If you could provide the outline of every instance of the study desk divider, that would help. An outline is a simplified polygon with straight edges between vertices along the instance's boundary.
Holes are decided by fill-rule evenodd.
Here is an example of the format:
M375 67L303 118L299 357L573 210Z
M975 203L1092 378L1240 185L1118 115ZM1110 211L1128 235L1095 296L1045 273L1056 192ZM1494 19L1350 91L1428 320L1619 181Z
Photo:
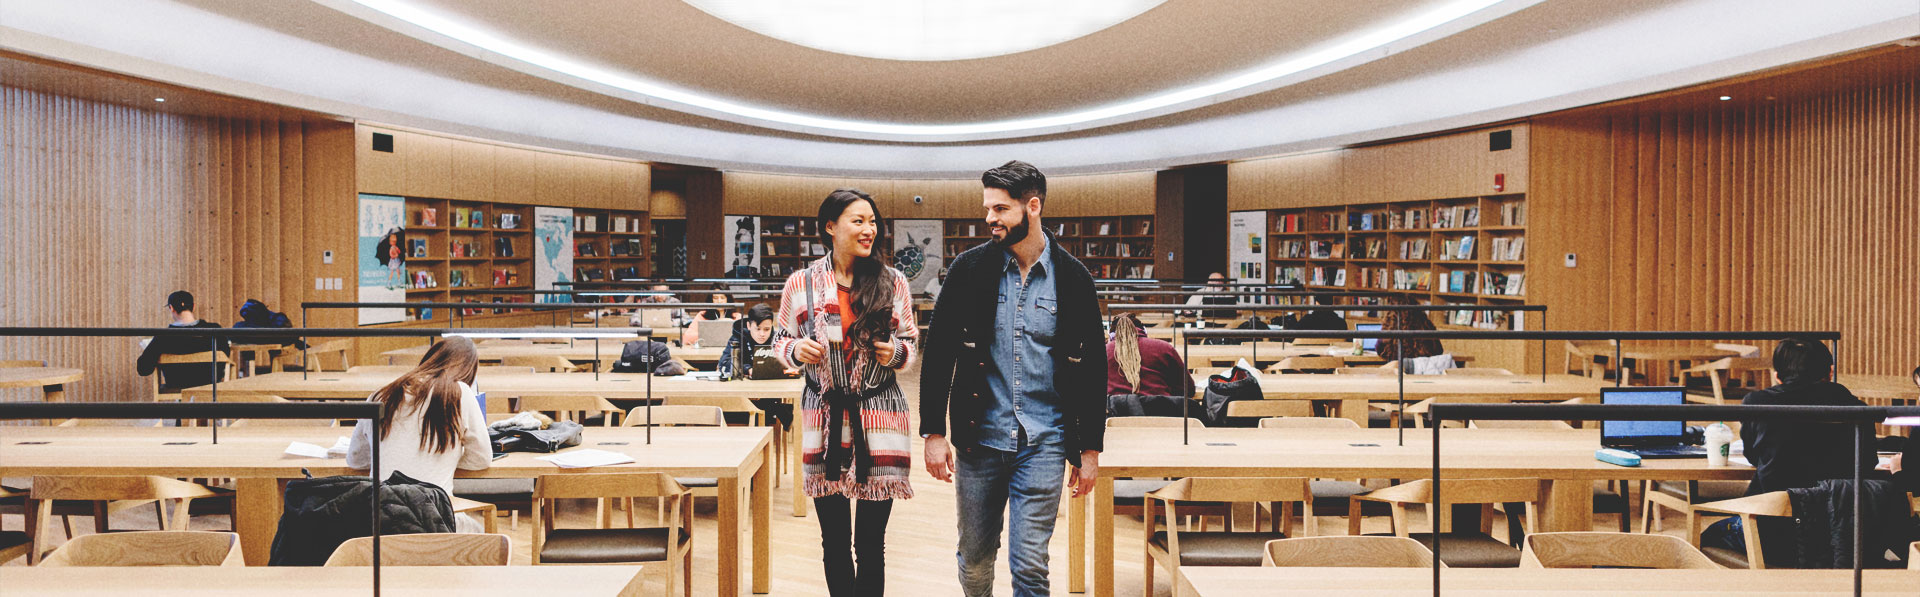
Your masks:
M1920 407L1839 406L1708 405L1486 404L1437 403L1430 406L1430 415L1436 420L1432 427L1432 503L1441 505L1441 420L1600 420L1633 421L1746 420L1791 421L1805 423L1846 423L1855 426L1853 475L1852 566L1853 595L1862 595L1863 545L1863 496L1860 490L1862 479L1860 453L1874 424L1896 416L1920 416ZM1441 596L1441 533L1434 532L1432 542L1433 562L1433 596ZM1812 332L1793 337L1813 338ZM1839 334L1832 332L1836 345Z
M51 337L117 337L172 336L207 337L216 359L208 362L212 369L211 402L218 404L219 373L218 346L221 338L298 339L313 337L432 337L461 336L487 338L632 338L647 337L653 330L642 327L612 328L419 328L392 327L384 328L211 328L5 327L0 327L0 336ZM642 362L647 368L646 400L648 429L645 442L651 445L652 433L651 406L654 363L650 354L642 356ZM218 444L219 425L210 425L213 443ZM596 361L599 347L596 341ZM362 305L380 303L352 303ZM600 373L595 370L596 381Z
M1638 331L1616 330L1561 331L1529 330L1237 330L1204 328L1185 331L1182 360L1190 362L1190 348L1194 339L1218 338L1229 339L1270 340L1286 338L1363 339L1405 338L1410 339L1451 339L1572 340L1613 340L1615 363L1619 363L1620 343L1627 340L1771 340L1800 339L1831 342L1836 371L1839 363L1840 333L1836 331ZM1405 392L1406 365L1395 366L1399 393L1394 418L1403 417L1406 405ZM1191 400L1182 400L1182 445L1190 444L1189 425L1186 421ZM1494 309L1512 307L1459 305L1455 306L1407 306L1409 310L1429 310L1451 308ZM1404 447L1405 426L1400 424L1396 440ZM1616 374L1616 386L1624 384L1623 376ZM1354 307L1333 307L1340 310L1350 310ZM1541 380L1546 381L1544 365ZM1156 308L1162 305L1142 305Z
M386 404L373 402L288 403L58 403L0 402L0 420L67 419L133 419L138 418L179 419L264 418L287 419L379 419ZM369 476L376 485L376 490L368 492L371 516L373 596L381 596L381 511L377 486L382 480L375 478L380 469L381 433L370 434L370 461ZM37 536L32 549L40 549ZM11 331L24 328L4 328Z

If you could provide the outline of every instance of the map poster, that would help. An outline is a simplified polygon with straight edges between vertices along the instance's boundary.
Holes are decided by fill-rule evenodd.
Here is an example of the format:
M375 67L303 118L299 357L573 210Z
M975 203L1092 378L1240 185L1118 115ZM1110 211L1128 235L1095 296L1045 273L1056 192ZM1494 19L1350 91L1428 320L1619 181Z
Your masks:
M1267 221L1266 211L1242 211L1231 213L1229 217L1229 277L1240 283L1266 283L1265 241Z
M572 209L535 206L532 229L535 241L534 288L540 290L571 289L556 287L558 282L573 282L574 262L574 217ZM539 295L538 302L572 302L571 295Z
M403 197L394 196L359 194L357 255L358 261L357 302L405 302L408 276L405 261L405 231L406 211ZM363 325L399 322L405 318L405 309L400 308L358 309L358 324Z
M725 277L747 279L758 278L761 264L759 216L736 216L730 215L724 217L723 238L730 239L726 274Z
M894 265L908 280L912 293L919 294L926 292L928 286L936 281L943 266L944 237L943 230L943 221L939 220L893 220Z

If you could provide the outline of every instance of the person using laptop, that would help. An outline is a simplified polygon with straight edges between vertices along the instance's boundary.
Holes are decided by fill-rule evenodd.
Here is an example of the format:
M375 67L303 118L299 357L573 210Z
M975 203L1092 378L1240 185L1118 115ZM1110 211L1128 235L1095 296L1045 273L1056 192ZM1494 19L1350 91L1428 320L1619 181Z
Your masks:
M1851 465L1855 462L1853 428L1842 424L1755 420L1743 423L1740 433L1746 457L1757 470L1746 496L1787 489L1811 487L1826 479L1851 479L1853 472ZM1866 406L1843 386L1832 381L1833 355L1822 342L1797 339L1781 341L1772 354L1774 386L1747 394L1743 405ZM1869 442L1865 442L1860 460L1867 468L1878 462Z
M745 317L735 322L733 332L719 358L718 369L737 379L746 377L752 368L754 355L758 351L771 348L775 340L783 336L774 326L774 310L769 304L761 303L748 308Z

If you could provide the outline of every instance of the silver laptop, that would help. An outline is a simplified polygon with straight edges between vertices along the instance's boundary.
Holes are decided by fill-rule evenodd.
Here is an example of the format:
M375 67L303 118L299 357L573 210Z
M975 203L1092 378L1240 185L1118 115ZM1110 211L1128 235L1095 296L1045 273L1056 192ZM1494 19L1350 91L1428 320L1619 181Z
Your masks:
M708 321L696 321L699 343L702 346L718 347L725 348L733 332L734 320L723 319Z
M675 328L671 314L672 310L668 308L655 308L651 309L641 309L638 320L639 326L660 330L670 330Z

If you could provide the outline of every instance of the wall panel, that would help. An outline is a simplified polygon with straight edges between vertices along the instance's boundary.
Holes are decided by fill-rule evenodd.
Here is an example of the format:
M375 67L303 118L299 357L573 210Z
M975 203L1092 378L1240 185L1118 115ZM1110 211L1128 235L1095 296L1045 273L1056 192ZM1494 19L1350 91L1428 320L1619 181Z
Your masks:
M725 179L724 211L728 214L751 215L783 215L814 214L823 198L835 188L856 187L874 196L882 214L889 219L929 219L982 217L980 182L973 179L935 179L931 180L843 178L728 172L721 174ZM1046 215L1065 217L1108 215L1142 215L1154 213L1154 172L1145 171L1096 175L1049 177ZM911 199L917 194L924 200L917 204Z
M243 299L256 298L296 316L302 300L350 300L351 291L312 291L314 277L352 278L353 126L347 123L240 119L169 114L9 87L0 87L0 136L4 136L4 154L0 154L0 219L7 233L0 236L0 267L8 284L0 287L0 326L162 326L169 322L162 307L166 293L182 288L195 293L201 317L231 326ZM134 375L139 346L135 338L0 338L0 359L33 359L86 370L87 378L67 389L71 401L148 400L147 380ZM37 395L37 391L9 390L0 396L11 401ZM321 265L319 252L329 248L345 258ZM350 222L339 227L340 210ZM377 167L371 176L389 176Z

